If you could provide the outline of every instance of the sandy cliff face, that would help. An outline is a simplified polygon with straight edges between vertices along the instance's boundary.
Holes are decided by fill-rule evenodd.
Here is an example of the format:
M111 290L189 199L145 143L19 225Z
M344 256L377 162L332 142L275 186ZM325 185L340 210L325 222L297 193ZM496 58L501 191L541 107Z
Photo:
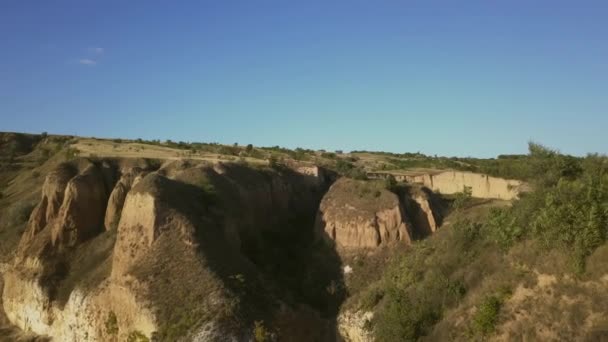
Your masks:
M8 267L4 275L3 306L9 320L23 330L53 337L57 340L75 341L106 340L113 337L108 335L103 327L110 312L122 313L124 322L132 325L146 315L146 308L138 304L133 294L106 281L101 281L98 285L85 289L71 288L70 273L83 269L92 272L102 268L90 263L96 255L94 250L90 250L91 258L82 260L70 260L77 257L79 248L87 254L90 241L103 231L102 224L108 196L108 182L112 182L108 163L95 164L83 160L75 163L62 165L48 175L43 186L41 199L31 216L21 241L13 264ZM60 299L60 292L70 290L64 299Z
M89 165L79 174L74 177L68 182L65 190L63 202L60 208L57 220L52 227L51 234L51 240L54 245L60 245L63 247L72 247L81 242L99 233L102 228L100 224L102 218L104 214L108 196L104 183L103 175L100 169L93 165Z
M120 219L122 209L124 205L127 194L134 185L139 181L140 181L145 174L142 169L136 167L136 168L127 169L120 179L114 187L110 195L105 213L104 226L106 230L115 229L117 226Z
M148 174L137 169L121 167L109 161L95 163L81 161L62 167L49 174L44 185L40 202L31 217L14 262L4 273L3 305L9 320L22 329L61 340L86 341L126 340L130 335L140 334L172 340L187 333L183 324L193 328L203 322L191 339L233 335L240 338L253 331L246 321L234 326L233 318L242 315L241 311L265 313L272 309L254 303L277 301L257 297L269 296L256 269L265 261L256 257L267 242L289 233L283 230L305 216L313 217L327 183L317 172L299 172L289 169L260 171L237 165L165 165L161 171ZM384 238L392 233L399 222L399 212L386 212L378 215L378 229ZM258 291L249 294L241 292L244 280L249 287L260 287ZM214 326L213 333L205 334L204 326ZM300 315L289 308L287 315L296 317ZM317 324L329 327L322 318ZM114 184L115 174L121 178ZM288 333L292 326L282 328Z
M406 182L422 184L434 191L437 191L443 194L452 194L462 192L465 186L471 188L473 197L484 198L489 198L509 200L517 198L522 182L515 180L508 180L470 172L454 171L445 171L435 174L428 174L413 176L401 176Z
M429 230L430 234L438 227L428 198L420 194L413 196L405 193L403 199L374 182L372 186L367 182L343 178L334 183L322 200L317 216L317 231L333 240L338 248L346 251L351 250L375 248L382 245L389 245L397 243L410 244L414 236L418 236L416 229ZM405 205L407 201L416 202L416 206Z
M20 244L25 245L46 226L48 222L52 222L57 217L64 198L64 193L68 182L75 174L77 170L73 166L65 164L60 166L55 170L48 174L42 188L42 196L40 201L33 211L29 219L26 231Z

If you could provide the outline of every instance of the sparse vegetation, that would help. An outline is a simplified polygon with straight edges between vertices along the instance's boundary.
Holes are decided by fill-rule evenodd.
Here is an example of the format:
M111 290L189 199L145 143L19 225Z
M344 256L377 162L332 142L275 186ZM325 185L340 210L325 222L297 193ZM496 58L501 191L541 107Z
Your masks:
M466 207L469 203L472 197L472 191L471 187L469 187L465 186L462 192L457 193L454 195L454 199L452 203L452 208L455 210L460 210Z
M502 299L495 295L490 295L485 298L477 308L477 310L472 320L472 327L473 333L484 336L494 331L498 320L498 316L502 305Z
M76 149L74 148L67 148L65 151L65 156L66 160L71 160L79 156L80 152Z
M521 244L537 246L558 258L563 255L570 259L572 267L555 271L583 275L587 259L600 246L605 246L608 208L608 158L591 154L583 159L564 156L540 145L531 143L529 156L522 157L536 176L531 181L535 191L525 194L511 206L487 209L487 214L480 217L479 221L457 220L448 230L417 244L392 266L379 283L372 285L375 291L365 292L360 302L367 306L375 306L378 313L373 322L374 332L379 341L415 340L432 332L435 324L441 320L447 309L461 305L461 298L471 289L480 287L480 279L500 279L499 284L487 288L479 297L474 315L470 319L470 336L462 339L483 339L494 332L499 321L501 308L510 291L505 290L527 275L525 269L546 268L547 259L526 257L526 253L510 254L510 250ZM462 217L473 203L466 205L471 194L466 189L454 199L455 218ZM500 260L509 257L517 267L517 272Z
M150 339L140 331L133 331L131 332L130 332L127 338L127 342L150 342Z
M267 330L265 326L263 321L255 321L254 324L253 332L254 340L256 342L266 342L270 340L270 334Z
M25 223L28 219L31 213L35 206L35 203L22 201L13 204L8 210L6 217L4 222L7 227L12 226L19 226Z
M119 330L117 318L114 312L112 311L108 311L108 316L105 323L106 333L109 335L115 335L117 334Z

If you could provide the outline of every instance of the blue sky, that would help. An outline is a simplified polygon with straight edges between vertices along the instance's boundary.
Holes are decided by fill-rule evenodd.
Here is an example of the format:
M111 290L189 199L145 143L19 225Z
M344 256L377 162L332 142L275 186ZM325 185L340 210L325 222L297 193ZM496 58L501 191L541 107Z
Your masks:
M607 152L608 101L608 1L462 1L329 1L230 1L40 1L8 0L0 2L0 131L47 132L88 136L178 140L351 150L360 149L465 156L486 156L525 152L530 139L570 153Z

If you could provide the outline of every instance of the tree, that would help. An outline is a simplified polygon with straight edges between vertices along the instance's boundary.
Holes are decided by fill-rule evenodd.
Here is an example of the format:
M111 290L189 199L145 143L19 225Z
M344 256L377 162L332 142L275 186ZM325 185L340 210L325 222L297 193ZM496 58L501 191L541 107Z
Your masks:
M252 144L248 144L246 147L246 151L247 153L251 153L253 149L253 145Z

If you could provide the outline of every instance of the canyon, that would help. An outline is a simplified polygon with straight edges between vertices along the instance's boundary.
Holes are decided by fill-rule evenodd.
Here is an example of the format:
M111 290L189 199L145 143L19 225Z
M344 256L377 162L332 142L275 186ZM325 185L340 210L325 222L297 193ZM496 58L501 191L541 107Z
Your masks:
M308 166L261 168L228 163L210 163L195 161L168 161L158 166L145 159L79 159L59 165L49 172L42 186L40 199L31 214L12 261L4 266L2 302L7 319L22 330L58 340L89 341L123 340L135 337L198 340L230 339L239 340L251 334L255 316L269 326L280 327L283 334L295 329L308 329L322 340L332 340L338 335L334 319L343 296L340 289L328 294L325 288L341 282L340 257L354 250L370 250L396 244L407 246L416 237L438 229L431 204L421 191L399 195L382 188L365 190L368 182L339 178L331 170ZM300 245L298 255L289 255L301 269L287 271L274 257L293 253L294 245ZM187 306L182 313L174 313L173 305ZM240 289L244 285L260 292ZM281 291L266 289L283 286ZM246 317L235 323L233 317ZM193 313L208 313L195 318ZM286 274L276 277L277 270Z

